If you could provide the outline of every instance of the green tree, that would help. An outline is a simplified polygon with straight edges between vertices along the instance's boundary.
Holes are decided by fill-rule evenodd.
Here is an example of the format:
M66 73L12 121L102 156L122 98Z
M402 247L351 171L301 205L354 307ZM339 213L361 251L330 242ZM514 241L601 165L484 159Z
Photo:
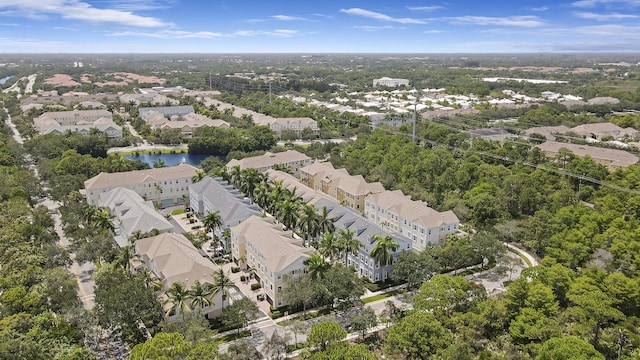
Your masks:
M207 213L202 220L202 222L206 229L212 233L212 239L215 240L216 238L215 234L215 230L221 228L223 224L223 220L218 209L217 211Z
M164 292L167 298L164 302L164 305L170 305L168 309L165 314L165 317L168 317L172 314L176 314L180 313L183 319L185 311L187 313L191 311L190 302L191 304L191 295L189 291L182 282L175 282Z
M359 249L361 245L358 239L354 238L355 233L353 230L346 228L348 229L338 229L338 243L341 251L344 257L344 265L347 266L348 264L348 258L349 254L357 255Z
M396 241L389 235L383 237L376 234L372 236L374 236L374 240L376 243L370 254L371 257L373 257L377 265L381 267L384 267L391 264L393 261L393 252L397 251L399 247L399 243Z
M222 310L222 314L220 316L222 323L231 328L237 328L239 334L241 329L248 325L248 323L258 318L259 312L257 305L251 300L243 297L242 299L235 301L229 306Z
M375 327L378 323L378 319L373 309L369 307L366 307L358 314L352 318L350 326L351 330L359 332L363 339L369 329Z
M132 350L127 359L130 360L155 360L178 359L183 358L188 354L191 349L191 345L186 341L184 339L182 335L178 333L169 333L159 332L150 339L133 347Z
M555 337L544 342L536 359L537 360L603 360L606 358L600 353L590 344L574 336L566 336L562 337Z
M307 259L306 259L304 263L307 267L307 271L313 280L322 279L324 278L327 271L331 268L331 264L327 262L319 253L315 252Z
M223 294L222 295L222 303L221 305L223 311L224 309L224 301L229 298L230 293L229 292L230 288L235 286L234 282L225 274L221 267L216 273L215 271L213 278L213 282L210 286L211 290L211 295L212 297L219 293Z
M338 323L329 321L324 321L313 325L312 325L307 339L308 343L314 346L319 347L321 351L325 351L331 344L341 341L346 338L347 332Z
M385 352L390 355L398 355L405 356L410 359L428 359L437 354L448 347L452 340L451 334L440 323L432 314L424 312L414 312L403 318L399 324L394 325L389 328L389 332L384 344Z
M190 306L195 309L209 307L212 303L211 298L213 293L213 289L205 284L200 283L198 279L191 287L190 292L191 303Z

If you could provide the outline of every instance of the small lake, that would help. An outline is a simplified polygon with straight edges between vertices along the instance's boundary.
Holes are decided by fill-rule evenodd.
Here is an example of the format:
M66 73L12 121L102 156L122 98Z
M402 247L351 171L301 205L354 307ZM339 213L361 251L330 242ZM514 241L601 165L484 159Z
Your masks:
M124 155L123 158L128 159L135 160L139 160L146 163L151 167L153 167L153 163L160 159L161 159L165 162L166 166L172 166L177 165L183 163L189 164L194 166L198 166L204 159L211 155L194 154L184 153L177 153L173 154L169 153L165 153L163 154L150 154L128 155Z
M3 78L0 78L0 85L4 84L7 81L13 77L13 75L9 76L7 76Z

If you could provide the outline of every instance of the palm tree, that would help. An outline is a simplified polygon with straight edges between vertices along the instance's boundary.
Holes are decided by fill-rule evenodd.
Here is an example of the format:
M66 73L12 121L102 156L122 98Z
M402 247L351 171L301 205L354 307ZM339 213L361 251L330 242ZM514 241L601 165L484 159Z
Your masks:
M162 285L161 281L151 272L145 267L138 271L137 270L137 274L142 277L146 288L148 289L152 289L153 291L157 291L161 289Z
M137 255L133 249L133 245L127 245L120 249L117 259L117 263L126 271L131 271L131 266L133 262L143 263L143 260Z
M212 232L212 239L214 240L216 239L215 232L216 229L222 227L223 221L219 210L212 212L208 212L204 218L201 220L204 225L206 230Z
M319 249L321 254L325 257L330 259L331 261L335 261L339 257L340 251L340 245L337 238L334 233L324 233L322 241L321 240Z
M349 254L357 255L358 251L361 246L361 244L358 240L354 238L355 233L353 230L346 228L348 229L339 229L339 234L338 239L339 247L344 256L344 265L347 266Z
M167 298L162 305L171 304L171 306L165 314L165 317L168 317L171 313L176 312L180 312L184 319L184 312L190 312L191 310L189 303L189 299L191 298L190 292L186 289L183 283L179 282L174 282L165 292Z
M255 168L251 168L243 171L242 174L242 178L239 185L239 190L241 191L248 197L253 201L256 187L263 181L264 175Z
M326 273L332 265L326 261L318 252L314 252L309 258L305 260L304 264L307 266L307 270L312 279L316 280L317 279L323 279Z
M239 166L234 166L231 170L229 174L230 185L231 184L237 189L238 189L242 178L242 173Z
M200 308L204 308L212 304L211 298L212 294L212 290L210 286L203 285L200 281L196 281L192 286L190 290L191 302L191 306L194 308L198 307Z
M235 286L234 282L225 274L221 267L217 272L214 273L213 280L213 284L210 285L211 291L211 295L214 296L219 293L222 293L222 311L224 308L224 301L229 295L229 289L233 286Z
M311 205L304 205L298 219L297 224L299 229L302 233L305 240L305 244L307 244L309 239L315 237L319 234L319 219L314 207Z
M92 223L95 227L107 230L113 232L115 228L112 221L115 217L109 213L107 209L98 209L98 211L93 214Z
M318 224L320 233L324 234L328 233L332 233L335 231L334 218L329 218L328 211L326 207L327 206L323 206L320 214L318 218Z
M370 256L374 258L376 264L382 267L386 266L392 263L393 259L393 253L399 248L399 243L397 242L389 235L383 237L377 234L373 235L376 244L373 250L371 251Z
M254 192L255 198L255 203L259 206L264 209L268 207L269 201L269 195L271 190L271 186L269 182L261 182L256 188Z
M197 170L195 175L192 177L191 182L195 184L196 183L200 181L206 176L205 172L198 170Z
M296 225L298 219L297 216L297 208L295 203L291 201L287 200L283 202L278 206L277 217L286 228L287 230L291 230L293 231Z

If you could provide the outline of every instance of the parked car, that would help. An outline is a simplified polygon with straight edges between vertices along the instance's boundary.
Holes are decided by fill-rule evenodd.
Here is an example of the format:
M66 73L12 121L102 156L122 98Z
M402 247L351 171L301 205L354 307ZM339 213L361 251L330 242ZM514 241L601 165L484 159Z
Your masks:
M265 299L265 295L263 294L258 294L256 297L257 300L260 301L264 301Z

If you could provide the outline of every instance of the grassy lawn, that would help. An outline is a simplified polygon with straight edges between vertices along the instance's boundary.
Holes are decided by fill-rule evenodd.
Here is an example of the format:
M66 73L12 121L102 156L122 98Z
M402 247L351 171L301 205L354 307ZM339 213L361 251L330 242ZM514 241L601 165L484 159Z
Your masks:
M250 331L246 330L247 331L241 331L239 334L234 332L235 333L228 334L220 337L219 339L223 342L227 342L247 337L251 336L251 335Z
M294 320L307 320L315 318L326 315L330 314L334 311L331 309L326 308L316 311L307 313L306 318L302 315L294 317L290 319L281 321L276 323L276 325L285 327L286 326L290 325Z
M181 214L182 214L186 211L183 209L175 209L177 210L173 210L171 213L172 216L178 215Z
M366 298L362 299L362 302L365 304L380 300L386 298L396 295L405 291L404 289L397 289L389 292L376 295Z
M519 251L508 248L510 249L507 250L517 255L526 263L528 267L532 267L533 266L529 259L525 256Z

